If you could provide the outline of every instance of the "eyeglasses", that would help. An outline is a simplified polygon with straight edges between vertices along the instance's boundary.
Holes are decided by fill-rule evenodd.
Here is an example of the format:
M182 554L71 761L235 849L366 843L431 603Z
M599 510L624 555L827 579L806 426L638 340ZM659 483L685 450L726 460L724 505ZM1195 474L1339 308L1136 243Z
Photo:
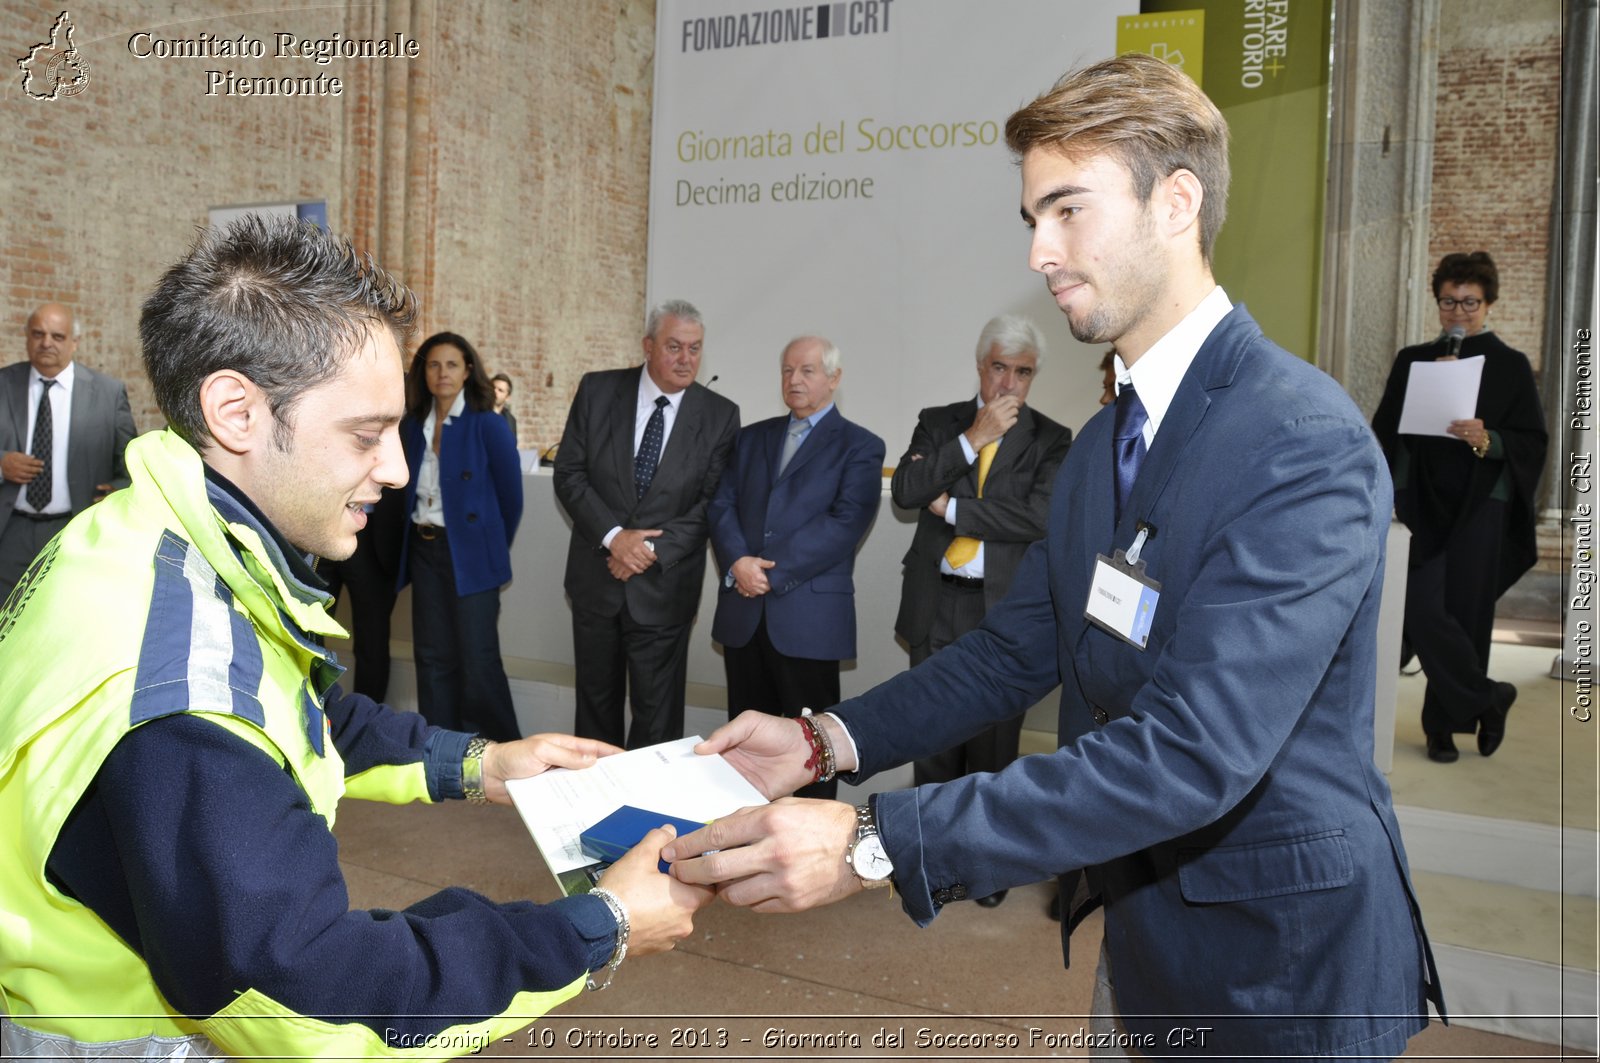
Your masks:
M1473 297L1458 299L1450 297L1442 297L1436 300L1439 308L1447 312L1454 311L1458 307L1469 313L1474 312L1483 304L1483 300Z

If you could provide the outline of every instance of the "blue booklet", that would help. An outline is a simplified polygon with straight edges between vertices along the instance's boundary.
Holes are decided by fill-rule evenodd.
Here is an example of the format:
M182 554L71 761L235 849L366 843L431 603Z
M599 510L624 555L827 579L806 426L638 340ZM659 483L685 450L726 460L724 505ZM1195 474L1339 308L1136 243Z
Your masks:
M606 864L612 863L636 845L650 830L670 822L681 836L702 828L705 824L625 804L580 834L580 845L584 853ZM664 874L668 869L667 862L661 861L658 866Z

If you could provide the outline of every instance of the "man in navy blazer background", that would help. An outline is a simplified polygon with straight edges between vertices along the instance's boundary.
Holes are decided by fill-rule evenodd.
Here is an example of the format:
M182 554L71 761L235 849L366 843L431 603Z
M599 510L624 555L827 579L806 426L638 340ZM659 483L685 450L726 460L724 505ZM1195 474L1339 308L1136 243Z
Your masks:
M1147 55L1127 54L1070 74L1007 121L1007 143L1021 159L1021 217L1033 231L1030 255L1079 341L1117 347L1118 400L1089 420L1062 465L1043 541L1029 548L1006 599L969 635L821 720L848 781L937 750L1019 712L1060 681L1059 750L1022 758L1001 772L877 795L865 806L785 799L716 822L665 847L679 879L720 883L723 899L765 911L801 910L893 881L906 914L925 925L950 901L1081 869L1105 917L1091 1032L1129 1057L1393 1058L1444 1004L1387 784L1372 762L1377 619L1392 495L1384 461L1361 413L1333 380L1270 342L1211 276L1211 245L1226 212L1228 131L1224 117L1185 74ZM700 750L723 753L772 798L816 778L797 730L750 712L717 731Z
M804 335L786 345L780 363L782 397L791 412L744 427L708 512L712 546L722 577L711 636L724 647L730 717L747 708L789 718L836 705L840 699L840 661L857 656L853 572L855 552L875 517L881 493L885 442L868 430L845 419L832 400L842 376L839 348L824 338ZM833 798L837 785L832 780L802 789L801 796Z

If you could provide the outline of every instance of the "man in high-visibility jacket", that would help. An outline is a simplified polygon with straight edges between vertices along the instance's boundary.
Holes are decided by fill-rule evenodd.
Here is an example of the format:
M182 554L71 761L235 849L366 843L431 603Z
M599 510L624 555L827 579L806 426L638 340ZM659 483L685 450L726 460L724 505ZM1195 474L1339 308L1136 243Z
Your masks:
M412 294L337 238L314 227L252 219L206 235L159 283L140 320L146 367L169 428L136 440L126 452L132 485L76 518L42 551L0 613L0 1058L133 1056L451 1059L515 1030L575 993L623 955L671 949L712 894L661 875L654 865L671 831L658 829L607 873L604 890L543 905L497 902L463 889L446 889L401 912L351 910L331 828L341 795L401 802L463 798L506 801L504 779L592 763L615 747L556 734L493 745L342 692L321 636L341 636L312 560L349 556L367 504L408 476L396 429L404 408L401 344L414 312Z

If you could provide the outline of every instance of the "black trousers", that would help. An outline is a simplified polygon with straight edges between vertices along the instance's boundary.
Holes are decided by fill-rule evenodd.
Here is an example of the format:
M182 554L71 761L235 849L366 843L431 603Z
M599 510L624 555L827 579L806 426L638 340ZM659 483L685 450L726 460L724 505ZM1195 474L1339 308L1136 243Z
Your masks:
M0 604L2 604L22 578L26 570L50 539L65 527L72 517L70 513L39 519L14 510L0 535Z
M749 643L742 647L723 647L730 719L749 708L773 715L796 719L806 707L818 714L840 702L840 661L785 656L772 645L763 616ZM796 791L795 797L834 799L837 794L837 779L824 783L812 783Z
M435 532L433 540L426 539L413 527L409 547L409 569L412 585L414 652L420 712L430 723L452 730L473 730L494 741L513 741L521 736L498 642L499 588L463 595L457 593L447 530Z
M574 601L572 609L576 691L575 734L580 737L595 738L633 750L683 737L687 654L692 623L658 626L641 624L632 617L626 606L614 617L584 610ZM624 696L632 708L632 722L624 734Z
M1455 530L1442 551L1409 569L1405 603L1404 632L1428 679L1422 711L1422 728L1429 733L1473 733L1479 716L1491 707L1492 681L1486 671L1491 642L1505 520L1505 503L1488 499Z
M317 568L337 600L342 590L348 590L351 609L351 630L355 671L351 689L381 703L385 702L391 669L390 639L392 611L397 597L394 574L383 567L369 538L364 533L357 536L357 548L350 558L337 562L324 562Z
M1021 715L991 726L961 744L934 756L914 761L914 785L951 781L970 773L999 771L1017 759L1023 719ZM911 647L911 666L915 667L933 654L978 626L986 612L984 590L980 587L966 587L942 582L927 641Z

